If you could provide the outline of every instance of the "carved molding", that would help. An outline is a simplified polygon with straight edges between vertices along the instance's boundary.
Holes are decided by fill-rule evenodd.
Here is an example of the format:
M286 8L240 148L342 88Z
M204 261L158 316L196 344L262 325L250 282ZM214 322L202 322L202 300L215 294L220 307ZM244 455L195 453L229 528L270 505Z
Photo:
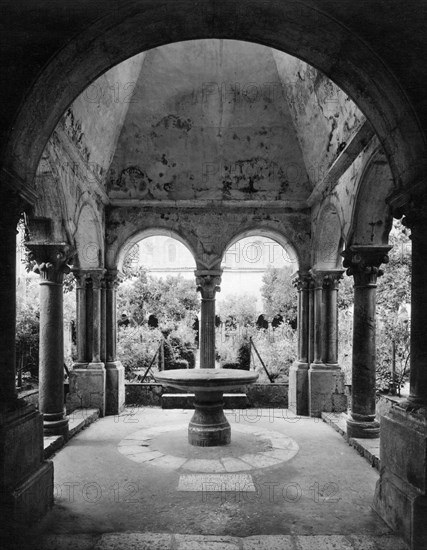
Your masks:
M220 270L210 271L196 271L195 273L196 277L197 291L199 291L203 300L214 300L216 292L220 292L221 277L222 273Z
M310 272L298 272L296 273L295 273L292 279L292 283L295 288L296 288L298 292L305 290L309 290L311 286L313 283L313 278Z

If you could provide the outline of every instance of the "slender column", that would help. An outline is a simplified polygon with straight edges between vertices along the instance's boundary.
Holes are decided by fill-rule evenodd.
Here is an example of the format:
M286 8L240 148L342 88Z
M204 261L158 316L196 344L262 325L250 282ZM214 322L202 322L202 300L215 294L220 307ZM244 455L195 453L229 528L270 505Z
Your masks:
M31 259L37 261L33 271L40 274L40 339L39 362L39 410L43 414L44 434L68 436L68 420L65 415L64 406L64 361L63 322L63 282L64 274L70 272L70 267L66 264L73 255L71 247L63 243L53 244L28 243L27 246L31 252Z
M117 347L117 307L116 302L117 288L120 281L117 270L108 270L105 276L106 290L106 352L107 362L114 362L117 358L116 345Z
M324 272L323 294L324 296L324 309L325 317L324 322L325 334L323 354L323 361L329 368L333 367L338 368L338 291L340 279L342 278L343 270Z
M11 200L7 199L2 200L2 211L0 222L1 237L0 242L0 304L1 308L0 335L0 409L4 411L13 410L26 402L18 401L15 382L16 372L15 333L16 319L16 243L17 225L24 203L17 197Z
M103 364L101 361L101 332L102 328L101 317L101 285L104 274L104 270L97 271L91 271L90 276L92 283L92 341L91 360L90 365L92 369L98 364L101 368Z
M298 273L293 280L293 285L297 288L298 294L298 362L304 364L308 364L309 350L309 299L311 275L307 273Z
M298 356L297 360L291 367L289 373L289 391L288 408L298 415L308 415L308 390L309 346L310 294L310 288L312 281L310 273L298 272L293 280L294 285L298 291Z
M314 297L314 288L315 284L313 279L311 278L308 285L308 315L309 319L308 338L308 363L311 364L314 359Z
M101 287L100 291L101 295L100 299L101 305L100 310L101 308L100 318L101 316L101 342L100 347L101 351L100 354L101 360L105 365L106 361L106 348L107 344L106 340L107 336L106 317L107 309L107 299L106 282L105 277L101 281Z
M427 239L427 213L426 209L427 197L422 197L408 205L402 223L411 230L412 252L411 303L410 362L410 394L406 403L402 404L407 410L414 410L427 407L427 339L426 335L427 319L427 288L426 279L427 263L426 259Z
M87 345L87 297L87 285L88 273L82 270L77 270L73 272L76 279L76 321L77 343L77 362L73 366L80 366L87 365L88 359L86 351Z
M203 271L195 271L196 279L197 289L201 294L201 312L200 335L200 368L215 368L215 298L216 292L220 291L221 274L221 270Z
M376 298L377 278L383 273L378 267L383 263L387 263L390 246L359 246L353 245L343 253L344 259L343 265L347 268L347 274L354 277L354 309L353 332L352 383L352 405L351 418L347 422L347 432L349 437L372 438L379 437L379 423L375 421L375 411L376 351L375 342L376 320Z
M314 318L313 337L313 361L310 368L325 368L322 360L323 350L322 342L323 328L323 286L324 274L321 272L317 272L313 270L312 275L314 283L313 298Z

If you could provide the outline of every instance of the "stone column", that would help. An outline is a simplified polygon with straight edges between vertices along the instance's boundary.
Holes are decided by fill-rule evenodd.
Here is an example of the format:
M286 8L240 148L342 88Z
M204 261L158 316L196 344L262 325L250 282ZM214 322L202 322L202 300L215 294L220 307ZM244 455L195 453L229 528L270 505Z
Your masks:
M309 365L313 362L314 358L314 285L315 285L314 281L311 277L308 286L308 315L309 319L308 324L308 363Z
M65 274L70 272L68 262L74 254L70 246L63 243L42 244L29 242L27 246L31 253L30 258L36 261L34 271L40 275L40 327L39 372L39 409L43 416L44 426L44 434L49 435L61 435L67 438L68 434L68 419L65 415L64 406L64 377L63 304L63 279Z
M403 224L411 229L412 249L411 308L411 322L410 395L406 401L395 405L381 419L381 432L380 445L381 467L380 478L377 483L373 505L378 514L395 530L399 531L409 544L411 549L425 548L427 539L427 461L427 337L426 333L427 319L427 287L426 283L427 263L427 195L412 198L396 216L400 218L404 212Z
M390 246L353 246L343 252L344 260L343 264L347 269L347 274L354 277L354 307L353 330L352 383L352 405L351 418L347 422L347 433L349 437L364 438L374 438L379 437L379 424L375 419L376 348L375 338L376 334L376 298L377 278L383 273L378 267L383 263L387 263Z
M324 292L324 306L325 320L324 324L325 330L323 357L323 362L331 368L338 367L338 293L339 283L345 270L333 270L324 273L323 294Z
M108 270L105 275L106 295L106 313L105 317L106 349L106 414L118 414L123 411L125 404L125 384L124 367L117 358L116 348L117 342L117 311L116 298L117 288L120 281L117 270Z
M347 404L344 392L344 376L338 364L337 313L337 300L338 282L342 275L343 270L326 270L312 269L314 285L314 356L308 374L309 393L308 406L310 416L320 417L322 412L341 412L346 410Z
M86 334L87 328L87 281L88 275L86 271L80 270L73 270L76 281L76 322L77 344L77 361L74 365L74 368L77 368L87 366L88 361L87 356L87 339Z
M308 415L308 390L309 346L309 324L310 306L309 308L311 276L309 273L298 272L292 282L298 291L298 360L291 366L289 374L289 409L298 415Z
M199 270L195 272L196 278L197 289L201 294L201 312L200 335L200 368L215 368L215 298L216 292L220 291L221 276L222 270Z
M311 274L313 278L314 285L313 292L313 308L314 312L313 315L314 319L313 334L313 360L311 368L323 368L322 353L322 333L323 325L322 321L323 297L323 273L319 273L313 270L312 270Z
M43 460L43 418L33 405L17 397L15 380L16 285L16 230L20 215L28 205L18 196L6 193L4 189L0 194L1 211L0 222L1 237L0 245L0 398L0 509L6 521L1 521L0 534L4 540L14 540L19 547L21 539L24 547L29 524L43 516L53 504L53 462Z
M101 290L104 273L104 269L100 269L82 270L78 272L82 285L79 296L78 321L78 333L81 338L80 352L82 356L77 363L73 365L73 369L70 373L70 389L67 398L67 409L69 413L79 408L98 408L101 415L105 415L106 405L106 379L105 364L101 361L102 341Z

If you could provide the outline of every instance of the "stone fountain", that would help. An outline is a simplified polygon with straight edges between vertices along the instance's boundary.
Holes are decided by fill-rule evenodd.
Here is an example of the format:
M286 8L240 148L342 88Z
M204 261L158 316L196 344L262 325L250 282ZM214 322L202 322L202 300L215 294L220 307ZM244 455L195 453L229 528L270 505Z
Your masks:
M255 382L258 378L257 372L234 369L224 369L180 369L155 373L155 379L164 386L190 391L195 393L194 407L195 411L188 428L188 440L191 445L204 447L228 445L231 441L231 427L223 412L223 392L232 389L236 389Z
M179 369L155 374L155 379L165 387L171 387L196 393L194 403L195 411L188 428L188 438L191 445L204 447L228 445L231 440L231 429L223 411L223 392L232 389L237 389L243 386L254 383L258 378L258 374L254 372L235 369L215 369L215 294L220 290L221 270L199 270L195 272L197 285L197 289L201 294L200 353L200 369Z

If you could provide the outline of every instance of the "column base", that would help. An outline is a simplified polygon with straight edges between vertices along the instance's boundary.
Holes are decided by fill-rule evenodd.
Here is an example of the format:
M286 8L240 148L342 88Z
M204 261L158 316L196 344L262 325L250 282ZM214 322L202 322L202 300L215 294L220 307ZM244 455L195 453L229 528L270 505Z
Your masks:
M125 407L125 373L124 368L120 361L106 362L106 415L116 415L121 413Z
M53 504L53 462L43 460L43 425L42 416L32 404L16 410L7 412L0 415L0 462L3 466L0 470L0 515L8 520L0 523L0 547L7 548L11 540L19 541L20 536L24 537L27 532L28 525L41 518Z
M98 408L100 412L100 416L104 416L106 408L106 370L103 363L88 363L86 368L73 368L69 376L69 391L66 401L67 415L79 408Z
M352 418L347 420L347 436L350 438L359 438L372 439L380 437L380 423L374 420L370 421L366 421L356 420Z
M309 392L308 403L309 415L313 417L320 417L322 412L345 412L347 409L347 398L345 394L345 381L344 374L338 366L331 366L323 364L312 363L308 372L308 378Z
M43 427L44 435L49 436L62 436L66 439L68 439L68 434L69 422L68 418L66 418L64 413L53 414L49 414L43 413Z
M289 382L288 405L289 410L290 410L297 415L307 416L309 414L308 397L309 388L308 377L308 371L309 365L306 363L296 362L291 367L289 371Z
M194 402L195 411L188 428L188 440L191 445L203 447L220 446L228 445L231 441L231 428L224 414L223 409L224 404L222 392L196 392Z
M373 506L377 512L391 528L401 534L412 550L427 549L427 465L426 461L427 451L427 421L425 415L418 416L395 406L381 419L381 437L380 442L381 472L376 487Z

